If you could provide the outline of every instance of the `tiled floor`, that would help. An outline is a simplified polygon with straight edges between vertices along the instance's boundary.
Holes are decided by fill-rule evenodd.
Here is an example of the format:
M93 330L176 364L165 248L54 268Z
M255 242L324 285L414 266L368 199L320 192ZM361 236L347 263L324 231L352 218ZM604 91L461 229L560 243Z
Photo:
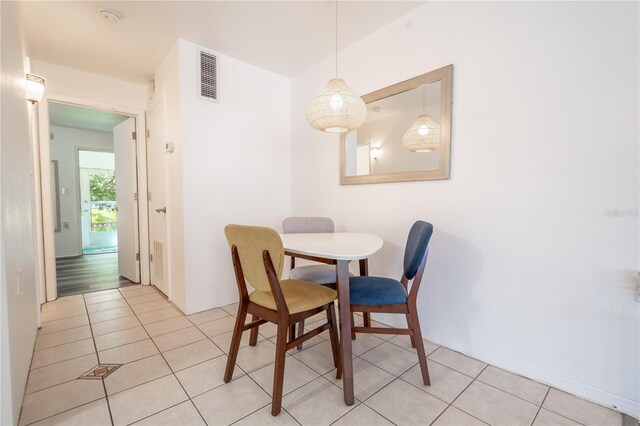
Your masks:
M234 380L225 385L222 380L236 307L232 305L185 317L152 287L131 286L124 288L64 297L43 307L43 325L38 337L19 424L107 425L112 424L181 425L276 424L329 425L426 424L441 425L621 425L624 417L616 412L486 364L426 341L432 387L422 386L416 355L406 336L360 335L354 343L354 358L356 403L348 408L342 401L341 381L336 380L327 336L321 335L306 343L303 351L292 350L287 357L282 414L274 419L270 414L275 326L261 326L259 345L250 348L245 337L238 357ZM100 365L110 364L111 369L98 369L91 379L77 379Z

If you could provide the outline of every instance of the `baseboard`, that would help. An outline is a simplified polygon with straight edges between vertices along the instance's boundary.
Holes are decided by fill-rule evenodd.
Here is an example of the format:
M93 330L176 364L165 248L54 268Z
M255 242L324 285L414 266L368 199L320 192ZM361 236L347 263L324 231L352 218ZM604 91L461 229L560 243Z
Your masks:
M593 387L554 373L548 372L492 352L468 344L458 340L452 339L447 336L423 329L423 337L429 341L464 354L505 370L531 379L566 392L626 414L638 418L640 411L640 403ZM387 316L376 316L376 321L394 326L401 326Z

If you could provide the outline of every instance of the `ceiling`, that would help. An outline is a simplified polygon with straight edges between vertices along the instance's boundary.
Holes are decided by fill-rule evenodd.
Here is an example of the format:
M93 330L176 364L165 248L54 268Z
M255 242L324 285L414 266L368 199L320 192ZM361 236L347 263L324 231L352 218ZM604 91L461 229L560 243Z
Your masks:
M128 118L128 116L66 104L51 102L49 104L49 115L50 125L98 131L107 132L112 132L114 127Z
M125 1L26 1L21 3L29 57L73 68L135 82L148 82L177 38L181 38L285 76L291 76L333 55L335 50L335 3L330 1ZM363 38L425 3L424 1L340 1L339 6L339 44L341 49ZM98 8L112 8L122 13L124 17L118 24L105 23L97 12Z

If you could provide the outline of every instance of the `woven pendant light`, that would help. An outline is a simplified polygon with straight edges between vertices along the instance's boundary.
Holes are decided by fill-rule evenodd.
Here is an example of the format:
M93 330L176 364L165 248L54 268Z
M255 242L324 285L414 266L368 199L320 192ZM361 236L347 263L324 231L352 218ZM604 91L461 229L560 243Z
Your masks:
M423 114L418 116L414 123L406 130L402 138L402 145L408 150L415 152L430 152L439 148L441 135L440 127L428 114ZM426 108L426 103L425 94L426 88L423 87L423 113Z
M338 27L338 5L336 0L336 78L331 79L324 88L313 97L309 102L306 109L306 116L308 121L313 128L330 133L342 133L353 130L359 127L366 121L367 111L364 101L355 93L349 89L344 80L337 78L338 72L337 60L338 50L338 39L337 35Z
M418 152L430 152L440 148L440 126L428 115L424 114L417 117L416 121L414 122L404 134L402 138L402 143L405 148L411 151Z

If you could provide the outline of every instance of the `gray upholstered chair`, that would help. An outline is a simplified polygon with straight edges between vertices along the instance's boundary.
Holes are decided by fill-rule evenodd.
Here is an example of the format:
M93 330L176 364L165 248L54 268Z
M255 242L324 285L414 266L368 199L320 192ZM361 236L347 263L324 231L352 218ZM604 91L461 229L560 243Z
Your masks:
M335 285L336 280L336 269L334 265L320 264L295 267L295 257L291 256L291 269L289 273L290 279L301 280L329 286ZM332 219L324 217L289 217L284 219L283 224L283 234L302 233L333 233L335 229Z
M305 281L323 285L335 288L336 284L336 265L322 264L308 265L295 267L295 257L291 256L291 269L288 275L290 279ZM325 217L289 217L284 219L283 224L283 234L304 233L331 233L335 232L335 227L332 219ZM298 336L302 336L304 329L304 321L299 323ZM297 347L302 350L302 343Z

